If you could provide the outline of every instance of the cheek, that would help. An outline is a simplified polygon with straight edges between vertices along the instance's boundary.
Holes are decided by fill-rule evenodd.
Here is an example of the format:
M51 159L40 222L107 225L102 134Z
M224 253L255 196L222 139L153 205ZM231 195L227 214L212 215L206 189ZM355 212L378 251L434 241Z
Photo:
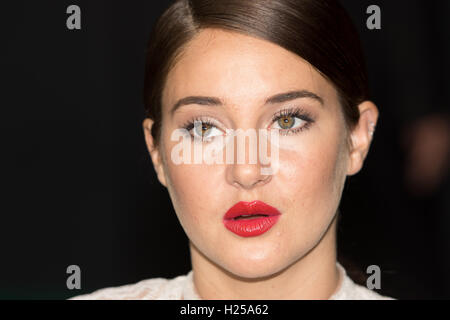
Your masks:
M338 204L345 177L344 170L345 157L342 140L338 130L331 130L326 134L314 134L296 137L296 143L297 147L295 151L291 150L280 151L280 169L278 177L278 184L283 187L286 199L292 199L292 204L296 211L308 216L312 219L319 219L324 216L319 212L334 214L333 210Z
M168 180L168 189L176 212L181 224L188 234L192 226L207 225L212 222L216 215L213 213L211 208L215 208L220 203L224 193L224 184L217 183L219 176L223 175L219 166L200 165L189 165L183 164L177 165L171 162L166 164Z

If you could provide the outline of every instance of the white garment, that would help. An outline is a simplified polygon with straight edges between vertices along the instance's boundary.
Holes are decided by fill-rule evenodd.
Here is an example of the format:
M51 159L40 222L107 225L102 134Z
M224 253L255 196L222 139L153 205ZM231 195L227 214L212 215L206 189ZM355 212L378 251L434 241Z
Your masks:
M89 294L79 295L71 298L68 300L201 300L196 292L193 281L193 270L188 273L171 279L161 278L154 278L140 281L134 284L125 285L117 287L112 287L100 289ZM383 296L374 291L353 282L341 265L336 263L341 275L341 282L339 287L328 300L396 300L390 297Z

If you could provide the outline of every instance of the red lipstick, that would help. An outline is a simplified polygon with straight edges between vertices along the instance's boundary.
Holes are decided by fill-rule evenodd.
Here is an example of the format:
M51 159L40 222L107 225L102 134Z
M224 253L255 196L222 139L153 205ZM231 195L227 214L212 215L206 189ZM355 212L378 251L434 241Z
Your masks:
M266 232L277 222L281 214L277 209L259 200L254 200L256 201L248 202L240 201L228 210L223 217L223 222L226 228L237 235L244 237L248 237L257 236Z

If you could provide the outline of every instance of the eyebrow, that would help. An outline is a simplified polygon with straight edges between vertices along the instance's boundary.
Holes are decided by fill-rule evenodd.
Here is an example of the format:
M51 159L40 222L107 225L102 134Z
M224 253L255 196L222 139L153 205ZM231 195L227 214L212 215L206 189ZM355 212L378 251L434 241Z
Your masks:
M284 93L277 94L266 99L265 105L269 104L273 104L286 102L301 98L309 98L313 99L317 101L323 106L324 102L322 98L314 93L310 91L306 90L298 90L296 91L291 91ZM188 96L177 101L173 106L170 112L172 116L178 108L179 109L181 106L193 104L211 106L219 106L224 104L220 99L216 97L198 96Z

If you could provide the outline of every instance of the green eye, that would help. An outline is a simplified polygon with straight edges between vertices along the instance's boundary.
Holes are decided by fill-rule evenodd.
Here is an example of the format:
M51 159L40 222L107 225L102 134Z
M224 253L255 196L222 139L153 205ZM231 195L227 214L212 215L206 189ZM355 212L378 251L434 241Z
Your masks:
M295 124L295 120L293 117L289 116L282 116L284 117L280 117L280 118L278 121L278 125L279 125L281 129L287 130L291 128Z
M209 124L205 123L200 124L202 125L196 126L195 125L195 130L197 134L197 136L203 137L207 137L207 135L205 133L209 131L213 126Z
M290 131L298 129L296 128L301 128L307 125L309 123L308 122L299 118L295 116L292 116L289 115L285 116L281 116L275 121L275 125L276 124L274 128L277 129L284 131Z
M313 117L306 111L300 108L292 108L288 109L284 109L279 112L273 117L272 121L273 125L273 129L277 129L283 135L287 135L294 134L309 128L314 122Z
M192 124L192 128L187 129L193 131L192 136L198 138L199 138L206 142L209 141L217 136L219 136L223 135L223 132L219 129L218 129L216 125L207 121L196 121L195 124Z

